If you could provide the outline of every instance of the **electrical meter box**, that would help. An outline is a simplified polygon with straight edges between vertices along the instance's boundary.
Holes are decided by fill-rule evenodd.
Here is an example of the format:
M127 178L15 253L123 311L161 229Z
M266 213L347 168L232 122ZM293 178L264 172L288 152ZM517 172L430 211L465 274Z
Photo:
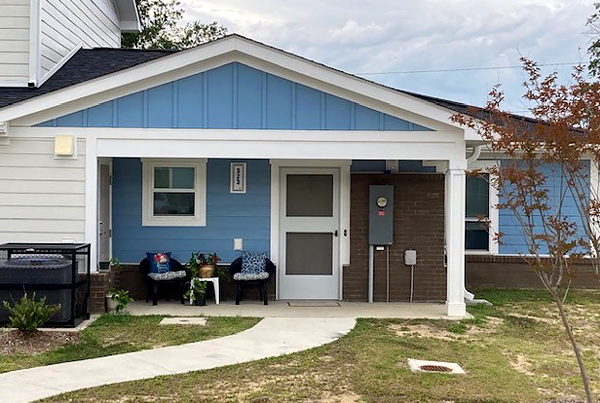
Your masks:
M394 207L394 187L387 185L370 185L369 204L369 245L390 245L393 243Z

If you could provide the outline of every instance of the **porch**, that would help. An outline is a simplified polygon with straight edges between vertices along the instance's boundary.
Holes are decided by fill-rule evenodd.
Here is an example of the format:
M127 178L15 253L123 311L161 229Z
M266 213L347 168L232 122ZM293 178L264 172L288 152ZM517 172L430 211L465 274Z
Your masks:
M208 300L206 306L197 306L183 305L175 301L161 301L156 307L139 299L127 305L127 310L133 315L160 315L183 316L231 316L254 317L312 317L335 318L388 318L411 319L444 319L457 320L463 318L451 317L447 315L445 304L437 303L410 303L406 302L374 303L361 302L301 300L280 300L272 301L266 306L255 300L244 301L237 306L233 300L223 301L217 306L212 300ZM469 313L465 317L470 318Z

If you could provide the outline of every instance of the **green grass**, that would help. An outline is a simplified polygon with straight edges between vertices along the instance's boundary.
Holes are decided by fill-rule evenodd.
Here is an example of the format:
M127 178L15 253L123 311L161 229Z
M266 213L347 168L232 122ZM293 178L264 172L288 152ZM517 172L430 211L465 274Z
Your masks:
M489 290L477 294L477 298L486 298L498 305L492 308L480 306L468 308L475 318L458 322L418 320L392 320L360 319L355 329L336 342L314 349L282 357L177 376L167 376L79 391L51 398L43 402L70 402L95 403L119 401L140 403L166 401L175 403L194 402L239 402L256 403L289 402L369 402L377 403L440 402L470 403L481 402L529 403L582 400L583 396L577 367L561 325L553 322L556 318L550 299L542 292ZM599 393L597 342L598 319L594 316L600 308L600 293L577 291L570 294L568 301L574 323L589 323L597 330L593 332L581 331L579 335L595 392ZM429 359L457 362L468 372L465 376L413 373L406 366L407 358ZM414 330L424 326L447 338L424 337Z
M107 314L102 316L80 333L79 342L65 345L37 355L0 355L0 372L5 372L32 367L136 351L158 347L188 343L221 337L239 332L255 325L260 320L256 318L226 317L208 317L206 326L196 326L158 325L164 316L147 316L115 315Z

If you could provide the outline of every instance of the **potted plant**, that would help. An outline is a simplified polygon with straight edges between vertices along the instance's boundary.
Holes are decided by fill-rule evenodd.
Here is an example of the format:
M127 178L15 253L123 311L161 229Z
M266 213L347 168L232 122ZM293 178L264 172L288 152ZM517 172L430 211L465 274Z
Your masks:
M193 277L190 282L190 287L184 296L185 298L190 300L190 304L201 306L206 305L206 299L207 283L204 281L199 281L197 277Z
M111 287L108 292L107 299L107 304L109 311L113 312L113 311L117 314L122 313L125 309L128 303L134 300L129 294L129 291L122 289L118 289Z
M214 276L215 268L217 267L217 263L222 260L214 253L208 254L197 252L199 253L192 253L191 257L188 263L189 265L192 277L209 278Z

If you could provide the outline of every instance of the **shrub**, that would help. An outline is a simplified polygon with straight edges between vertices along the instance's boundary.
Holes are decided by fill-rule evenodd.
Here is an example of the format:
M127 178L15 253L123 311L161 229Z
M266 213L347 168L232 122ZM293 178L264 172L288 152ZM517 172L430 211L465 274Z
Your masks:
M51 305L46 304L46 296L36 301L36 295L35 291L30 299L25 291L22 298L12 306L7 301L3 301L3 306L9 311L9 325L25 333L31 333L35 331L61 309L61 304Z
M117 302L116 313L119 313L123 311L128 303L135 300L129 295L129 291L123 289L119 289L111 288L109 291L110 298Z

